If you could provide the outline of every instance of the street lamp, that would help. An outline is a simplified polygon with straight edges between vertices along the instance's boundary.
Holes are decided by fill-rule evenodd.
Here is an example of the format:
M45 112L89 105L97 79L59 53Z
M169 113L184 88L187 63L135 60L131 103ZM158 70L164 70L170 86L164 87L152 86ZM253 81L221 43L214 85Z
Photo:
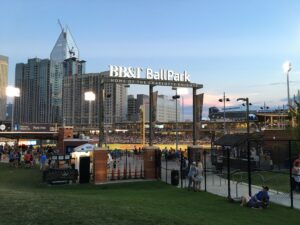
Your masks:
M91 91L87 92L86 93L85 91L84 96L85 101L88 101L89 103L89 112L88 123L90 127L91 124L91 115L92 107L91 102L94 101L95 101L95 93L94 93Z
M287 78L287 92L288 104L288 108L289 110L291 105L290 98L289 82L289 72L291 71L292 67L291 62L288 61L284 62L283 67L282 66L284 74L286 74Z
M251 171L250 158L250 154L249 137L249 132L250 134L249 125L249 99L247 98L238 98L237 101L242 101L246 102L246 115L247 131L247 156L248 172L248 186L249 196L251 196Z
M177 102L180 97L180 94L179 96L177 91L178 89L177 87L173 87L172 90L176 90L176 95L172 96L173 100L175 100L176 106L175 110L176 112L176 120L175 118L176 122L176 153L178 150L178 102Z
M8 86L6 89L6 96L8 97L12 97L12 112L11 127L11 131L12 131L16 130L14 128L14 105L15 97L20 97L20 89L12 86Z
M224 115L223 113L224 125L224 134L226 134L226 125L225 110L225 106L226 102L228 102L231 100L228 98L226 98L225 93L224 91L223 98L218 100L220 101L218 102L223 102L223 109L224 113L223 111Z
M248 130L250 130L249 121L250 106L252 106L252 103L248 103L250 102L246 103L242 103L242 106L246 107L246 116L245 114L246 121L248 121L247 124L247 133L248 135L250 131ZM247 106L248 104L248 108L247 110ZM247 119L248 117L248 120Z
M245 106L246 106L246 115L247 131L247 136L248 136L250 132L249 121L249 105L253 105L250 103L249 104L249 99L247 98L238 98L237 101L244 101L247 103L242 105Z

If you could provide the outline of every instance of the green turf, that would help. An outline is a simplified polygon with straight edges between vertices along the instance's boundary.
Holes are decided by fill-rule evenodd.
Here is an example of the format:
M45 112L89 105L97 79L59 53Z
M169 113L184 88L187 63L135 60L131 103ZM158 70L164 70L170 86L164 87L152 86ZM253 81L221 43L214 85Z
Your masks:
M270 189L274 190L288 193L290 190L290 186L289 174L288 172L268 171L256 171L251 173L251 176L252 184L260 186L265 185L269 186ZM247 183L248 181L248 176L247 172L238 172L240 173L233 174L231 178L233 180Z
M230 203L224 198L203 192L197 193L172 187L161 182L148 182L117 184L97 186L91 185L69 185L51 186L41 183L41 173L36 169L18 169L12 168L0 163L0 225L32 225L37 224L46 225L85 224L106 224L136 224L141 225L145 224L166 225L172 224L223 225L248 225L252 224L277 225L299 224L299 211L272 204L269 208L264 210L244 208L235 203Z

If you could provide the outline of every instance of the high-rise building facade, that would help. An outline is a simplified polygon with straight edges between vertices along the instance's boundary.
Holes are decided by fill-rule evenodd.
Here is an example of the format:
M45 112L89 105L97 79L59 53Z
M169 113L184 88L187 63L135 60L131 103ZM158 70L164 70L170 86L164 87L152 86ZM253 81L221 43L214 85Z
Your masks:
M8 57L0 55L0 120L5 120L6 118L6 102L7 100L6 95L6 91L8 76Z
M107 71L102 73L89 73L80 75L76 74L72 76L65 76L63 82L63 120L65 125L80 126L92 127L97 128L99 123L99 116L100 108L99 93L102 79L101 78L108 75ZM118 122L126 121L127 111L127 89L125 85L113 83L104 83L104 123L111 124ZM89 102L84 99L84 93L91 91L95 93L96 97L95 101ZM88 105L91 104L91 107Z
M15 86L20 88L20 97L15 99L15 109L14 116L16 123L61 123L62 88L62 63L55 62L48 59L33 58L28 60L27 64L19 63L16 65L15 76Z
M164 95L158 95L157 100L156 121L159 122L175 122L176 120L176 100L173 99L168 96ZM149 96L147 95L142 94L138 94L136 99L132 96L128 96L128 119L129 121L138 121L140 120L139 116L136 120L133 119L137 118L134 116L136 115L140 115L138 113L141 106L144 108L145 121L148 122L149 120ZM180 103L181 102L177 101L177 120L180 121L181 110L180 109ZM135 101L135 105L134 107L134 103Z
M138 94L137 97L137 107L139 110L142 106L142 108L144 111L144 120L148 122L149 122L149 105L150 99L148 95L142 94ZM139 113L139 120L141 119Z
M85 73L85 65L86 61L77 59L76 57L72 57L72 58L65 59L63 62L63 72L64 76L68 76L81 75Z
M133 96L135 95L128 95L128 104L127 117L128 121L138 121L139 119L139 109L137 105L137 99Z
M73 38L68 28L63 28L50 54L50 59L42 59L36 58L28 60L27 64L19 63L16 65L15 82L16 87L20 88L20 98L16 98L16 100L14 116L16 123L57 123L61 124L63 122L62 109L63 104L62 99L63 77L65 76L85 73L85 61L81 61L78 59L79 55L79 51Z
M162 122L175 122L176 120L176 112L177 114L177 121L180 121L181 110L180 109L180 102L173 99L168 96L164 95L158 95L157 102L157 121ZM176 110L176 103L177 105L177 113Z

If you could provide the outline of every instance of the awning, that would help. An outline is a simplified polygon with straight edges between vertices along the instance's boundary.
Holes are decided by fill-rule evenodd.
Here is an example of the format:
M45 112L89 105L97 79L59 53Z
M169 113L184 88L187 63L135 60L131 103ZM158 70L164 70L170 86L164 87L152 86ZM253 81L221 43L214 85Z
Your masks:
M214 145L223 146L228 146L232 147L240 145L243 143L245 143L247 139L247 134L227 134L217 139L214 143Z

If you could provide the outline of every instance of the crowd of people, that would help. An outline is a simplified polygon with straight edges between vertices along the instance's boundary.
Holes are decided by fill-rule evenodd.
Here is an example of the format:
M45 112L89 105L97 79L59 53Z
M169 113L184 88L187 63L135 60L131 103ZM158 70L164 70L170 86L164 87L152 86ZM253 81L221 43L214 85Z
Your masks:
M125 144L140 143L142 142L142 138L141 134L127 133L122 133L118 132L120 133L107 133L105 139L107 143L121 143ZM162 143L167 144L174 144L176 141L176 135L174 134L168 134L154 133L153 142L153 144L158 144ZM191 134L178 134L178 138L179 144L191 144L193 140L193 138ZM148 138L147 134L145 138L146 140L144 141L148 142Z
M35 166L35 165L39 165L41 170L45 170L46 166L50 167L52 164L51 165L52 159L52 155L58 154L57 153L57 151L51 147L39 148L34 148L31 146L10 146L8 145L4 146L0 145L0 162L4 161L8 162L10 166L18 168L19 167L31 168Z

